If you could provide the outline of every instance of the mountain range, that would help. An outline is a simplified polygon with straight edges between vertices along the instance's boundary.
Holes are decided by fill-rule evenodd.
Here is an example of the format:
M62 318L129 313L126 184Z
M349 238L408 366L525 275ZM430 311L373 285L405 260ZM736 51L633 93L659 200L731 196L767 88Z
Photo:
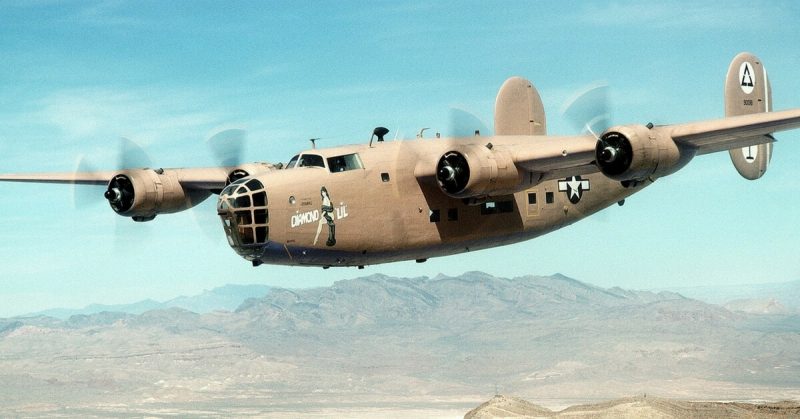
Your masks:
M111 305L95 303L81 308L54 308L28 314L24 317L47 316L64 320L74 315L88 315L104 312L118 312L132 314L141 314L147 311L172 308L179 308L198 313L208 313L216 310L235 311L246 299L263 297L271 290L270 286L258 284L240 285L228 284L191 296L181 296L161 302L151 299L147 299L131 303ZM669 292L709 303L721 305L733 311L739 311L764 314L796 313L800 312L800 281L741 285L679 287L650 290L654 293ZM623 291L618 286L610 290ZM554 277L566 277L555 273Z
M670 291L677 292L690 298L694 298L708 303L724 305L733 303L732 308L744 311L771 312L781 311L800 312L800 280L788 282L713 286L702 286L669 288Z
M643 394L705 400L800 399L800 316L790 313L756 314L698 301L670 291L652 292L598 287L560 275L499 278L478 271L455 277L398 278L379 275L335 282L331 287L296 290L273 288L261 297L245 299L235 310L198 313L180 308L150 310L140 314L108 312L74 315L64 320L42 315L0 319L0 414L20 415L55 414L86 416L192 414L234 416L268 414L291 416L316 413L329 416L358 412L373 416L400 409L408 412L467 411L497 393L512 394L549 408Z
M209 290L205 290L201 294L192 296L180 296L163 302L147 299L132 303L111 305L103 304L92 304L79 309L63 308L53 308L29 314L24 317L47 316L64 320L75 315L89 315L104 312L116 312L132 314L140 314L146 311L173 308L180 308L198 313L206 313L218 310L234 311L246 298L262 297L270 291L270 286L256 284L244 285L228 284Z

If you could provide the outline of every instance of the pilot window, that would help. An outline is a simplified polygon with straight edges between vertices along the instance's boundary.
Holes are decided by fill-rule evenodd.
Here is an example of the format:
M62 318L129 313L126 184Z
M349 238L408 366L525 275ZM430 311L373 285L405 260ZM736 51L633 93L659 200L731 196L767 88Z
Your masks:
M345 155L331 157L327 159L329 170L334 173L341 172L358 169L364 168L357 153Z
M297 163L297 167L325 167L324 161L322 157L318 155L312 154L302 154Z
M299 155L296 155L292 157L287 165L287 168L291 168L295 167L299 158Z

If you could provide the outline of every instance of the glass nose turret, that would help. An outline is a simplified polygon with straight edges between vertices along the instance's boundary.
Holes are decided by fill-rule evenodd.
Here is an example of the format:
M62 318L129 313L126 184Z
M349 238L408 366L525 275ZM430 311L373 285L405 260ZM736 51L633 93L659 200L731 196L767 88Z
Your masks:
M260 248L269 241L269 227L268 204L267 195L263 185L258 179L244 178L232 183L224 188L221 192L217 207L218 214L221 218L228 242L242 256L258 256Z

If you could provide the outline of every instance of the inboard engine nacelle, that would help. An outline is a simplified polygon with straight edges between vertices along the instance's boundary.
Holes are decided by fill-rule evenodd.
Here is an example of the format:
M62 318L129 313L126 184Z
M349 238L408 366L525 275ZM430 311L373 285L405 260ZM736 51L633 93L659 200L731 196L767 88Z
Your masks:
M686 148L679 148L670 135L659 127L636 125L615 126L606 131L599 139L596 146L596 163L603 174L610 178L621 181L637 181L646 179L650 177L659 177L673 173L688 163L695 154L695 150Z
M512 154L490 143L484 146L472 144L458 146L443 154L436 165L436 179L441 189L448 195L455 198L472 198L498 195L516 192L520 186L521 180L520 173L513 160Z

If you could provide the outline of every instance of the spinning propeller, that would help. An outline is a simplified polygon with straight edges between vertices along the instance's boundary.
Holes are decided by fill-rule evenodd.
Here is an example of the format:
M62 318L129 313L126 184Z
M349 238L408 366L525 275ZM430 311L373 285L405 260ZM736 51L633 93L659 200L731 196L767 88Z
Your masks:
M562 115L577 129L583 133L589 133L599 139L599 135L611 126L611 118L609 94L609 88L608 83L598 82L579 91L566 101L561 110Z
M574 126L582 132L591 134L598 140L596 148L596 162L602 168L604 173L611 174L621 173L629 167L632 157L632 146L626 137L616 132L606 132L611 126L611 118L609 94L609 87L607 83L598 82L578 92L566 102L562 109L562 115Z

